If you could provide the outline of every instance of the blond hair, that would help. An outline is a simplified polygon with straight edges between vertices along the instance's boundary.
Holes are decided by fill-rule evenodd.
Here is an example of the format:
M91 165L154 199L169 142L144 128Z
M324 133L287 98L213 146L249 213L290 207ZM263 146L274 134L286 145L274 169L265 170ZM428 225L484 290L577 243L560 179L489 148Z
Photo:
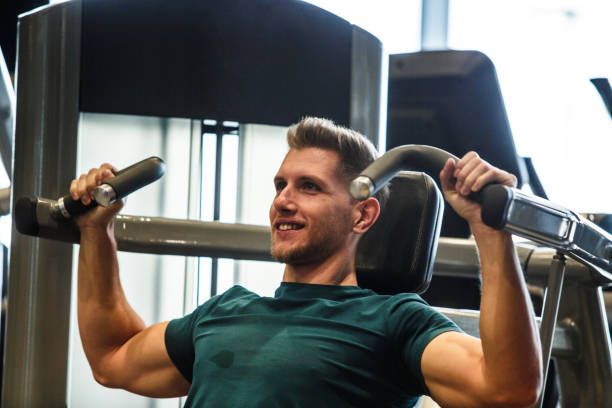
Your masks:
M289 127L287 134L287 141L290 149L298 149L310 147L320 148L337 152L340 157L339 177L347 181L347 185L356 177L372 162L377 158L378 154L372 143L363 135L353 130L337 125L330 120L312 117L306 117L299 122ZM385 186L374 195L382 209L389 196L389 186Z

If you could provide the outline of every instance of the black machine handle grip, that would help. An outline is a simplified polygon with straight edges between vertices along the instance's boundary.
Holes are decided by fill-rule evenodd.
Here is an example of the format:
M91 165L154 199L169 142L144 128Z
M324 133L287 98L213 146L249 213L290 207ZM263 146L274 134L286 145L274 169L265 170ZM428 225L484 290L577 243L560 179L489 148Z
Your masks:
M69 194L57 200L53 200L40 197L23 197L16 201L13 213L16 228L20 233L33 236L38 236L68 242L78 242L79 233L77 225L69 218L83 213L100 204L107 205L126 196L132 192L159 179L165 173L165 163L159 157L150 157L126 168L117 172L115 177L107 181L95 190L96 197L101 196L102 200L93 201L88 205L83 205L80 200L74 200ZM102 195L97 194L102 189ZM103 203L99 201L108 201Z
M388 151L362 171L360 175L351 182L350 189L351 195L358 200L363 200L375 194L398 173L402 171L418 171L423 172L437 179L446 162L450 158L456 161L460 160L456 156L444 150L432 146L422 145L402 145ZM485 191L496 184L489 184L479 191L470 193L467 197L481 204L483 203Z
M74 200L69 194L62 197L58 200L58 212L65 218L69 218L82 214L99 205L107 206L137 190L159 179L165 173L165 163L160 157L150 157L121 170L116 173L114 178L108 180L94 191L95 198L89 205L85 205L79 200Z

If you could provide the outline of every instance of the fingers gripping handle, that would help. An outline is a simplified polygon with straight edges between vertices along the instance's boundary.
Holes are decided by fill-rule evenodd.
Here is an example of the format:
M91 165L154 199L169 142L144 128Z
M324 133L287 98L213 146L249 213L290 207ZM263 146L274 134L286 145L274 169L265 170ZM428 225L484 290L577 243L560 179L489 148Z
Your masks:
M97 201L102 205L106 206L151 183L159 179L165 173L165 163L158 157L151 157L126 168L117 173L116 177L105 182L114 191L114 195L102 193L103 185L97 188L98 195L94 192Z
M56 210L58 215L68 218L82 214L99 205L107 206L137 190L159 179L165 173L165 163L158 157L150 157L126 168L116 173L115 177L106 181L105 183L97 187L94 191L95 200L88 205L84 205L80 200L75 200L69 195L60 198L57 202Z

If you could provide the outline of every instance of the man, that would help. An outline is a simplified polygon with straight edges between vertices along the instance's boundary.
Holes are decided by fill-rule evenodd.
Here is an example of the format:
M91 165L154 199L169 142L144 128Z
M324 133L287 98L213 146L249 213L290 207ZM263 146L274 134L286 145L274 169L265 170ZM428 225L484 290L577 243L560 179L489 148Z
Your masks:
M541 383L542 363L537 329L510 234L490 229L481 222L479 205L464 198L491 181L514 186L517 178L486 163L471 151L457 163L449 160L439 175L446 200L469 223L480 252L483 286L480 326L481 340L466 335L442 315L432 310L414 294L380 296L357 286L354 261L358 240L376 221L384 194L357 203L348 193L349 181L376 158L374 149L363 136L322 119L307 118L288 130L289 151L274 179L276 195L270 209L272 256L286 264L283 281L274 298L263 298L239 286L209 300L183 318L146 327L127 302L120 285L112 220L123 204L96 209L76 220L81 230L78 287L78 320L83 346L97 382L155 398L188 395L187 406L303 407L316 406L405 406L422 394L430 394L441 406L456 407L529 406L536 402ZM113 167L106 164L71 182L71 195L88 205L94 187L112 176Z

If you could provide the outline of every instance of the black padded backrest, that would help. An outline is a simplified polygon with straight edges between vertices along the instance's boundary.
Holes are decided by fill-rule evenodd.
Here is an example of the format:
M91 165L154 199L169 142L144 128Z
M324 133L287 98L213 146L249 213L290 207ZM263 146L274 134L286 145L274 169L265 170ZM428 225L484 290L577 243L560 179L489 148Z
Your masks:
M472 149L490 163L517 176L519 186L529 179L522 160L517 154L501 91L493 62L483 53L476 51L442 50L390 55L389 61L388 112L386 149L407 144L423 144L438 147L460 157ZM471 233L468 223L449 207L445 214L442 227L442 236L467 238Z
M428 288L431 278L443 211L443 203L442 194L431 177L423 173L401 173L391 181L391 196L376 223L362 238L357 251L356 260L357 279L360 287L371 289L380 294L393 294L405 292L423 293Z

